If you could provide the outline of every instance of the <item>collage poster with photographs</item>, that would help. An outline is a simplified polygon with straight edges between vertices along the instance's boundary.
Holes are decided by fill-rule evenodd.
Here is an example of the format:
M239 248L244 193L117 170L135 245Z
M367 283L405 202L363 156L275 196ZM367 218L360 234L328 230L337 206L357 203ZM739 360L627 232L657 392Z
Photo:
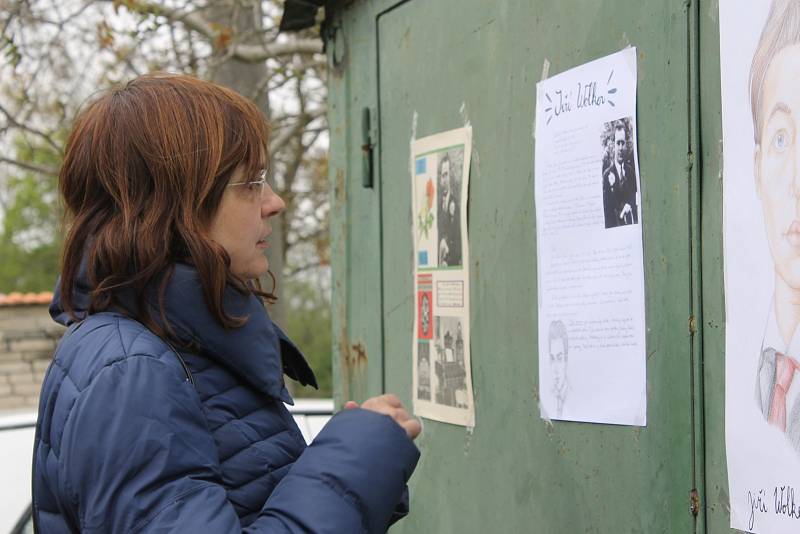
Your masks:
M797 160L800 149L800 77L800 1L724 0L719 3L723 150L723 225L726 322L725 375L725 417L726 451L731 528L758 533L800 533L800 314L800 175Z
M415 315L413 337L413 406L415 415L444 422L472 427L474 423L474 409L470 357L469 251L467 229L468 187L472 138L472 128L468 126L413 141L411 166L413 223Z
M637 74L636 49L632 47L556 75L537 84L535 136L535 194L538 276L539 397L541 418L549 419L646 426L646 371L644 278L640 182L636 142L636 108Z

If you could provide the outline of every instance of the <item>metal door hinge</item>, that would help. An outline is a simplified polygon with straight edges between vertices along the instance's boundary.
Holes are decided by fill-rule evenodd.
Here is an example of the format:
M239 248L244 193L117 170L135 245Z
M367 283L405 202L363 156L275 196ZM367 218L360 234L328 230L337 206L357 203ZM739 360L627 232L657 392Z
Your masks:
M700 497L698 492L694 487L690 492L690 511L693 516L696 517L698 516L700 509Z
M365 188L372 188L374 183L373 175L374 175L373 150L375 145L372 140L370 108L366 107L362 109L362 186Z

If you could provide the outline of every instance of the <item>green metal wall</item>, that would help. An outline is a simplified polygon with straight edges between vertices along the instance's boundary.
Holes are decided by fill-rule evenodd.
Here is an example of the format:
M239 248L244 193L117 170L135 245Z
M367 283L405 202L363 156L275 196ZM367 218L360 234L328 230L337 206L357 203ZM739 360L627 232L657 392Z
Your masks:
M393 391L411 406L413 296L409 140L472 123L474 137L469 209L472 370L476 410L476 428L472 429L426 420L418 443L423 455L411 484L412 512L392 532L527 532L668 533L728 531L723 421L724 355L721 223L721 163L717 2L593 0L355 0L329 5L326 35L329 64L330 171L333 191L334 363L337 402ZM536 240L533 175L535 85L547 59L552 75L630 45L638 47L638 143L643 203L647 330L648 424L645 428L561 422L546 423L539 417L536 302ZM374 187L362 186L365 132L374 146ZM371 129L362 133L363 108L371 111ZM691 490L701 496L696 516L691 512Z
M725 363L725 330L722 229L722 140L718 0L697 5L697 76L699 80L697 95L699 112L698 121L700 187L701 225L700 238L702 285L701 297L702 311L702 366L700 370L701 381L702 417L704 465L704 503L706 533L734 532L729 527L730 522L725 447L724 415Z

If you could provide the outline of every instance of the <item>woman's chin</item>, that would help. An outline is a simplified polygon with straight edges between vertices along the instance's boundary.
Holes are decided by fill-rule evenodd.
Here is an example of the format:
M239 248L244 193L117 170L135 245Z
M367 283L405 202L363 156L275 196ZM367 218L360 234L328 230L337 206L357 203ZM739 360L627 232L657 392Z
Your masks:
M269 264L266 257L262 257L246 267L239 269L232 269L232 272L238 277L247 280L258 279L267 274L269 268Z

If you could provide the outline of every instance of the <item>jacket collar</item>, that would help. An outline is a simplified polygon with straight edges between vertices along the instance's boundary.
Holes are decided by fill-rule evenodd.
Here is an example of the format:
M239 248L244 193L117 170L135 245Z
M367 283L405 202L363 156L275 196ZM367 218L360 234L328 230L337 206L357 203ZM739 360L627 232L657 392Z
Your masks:
M226 329L216 320L207 307L197 271L187 264L177 263L165 293L165 310L167 319L181 340L193 343L203 354L229 369L255 388L267 395L291 404L292 400L284 385L283 378L284 373L304 385L318 386L313 373L301 353L281 329L271 321L265 308L259 298L251 294L243 295L230 286L226 288L223 299L223 306L231 316L248 318L241 328ZM90 288L85 275L86 270L82 269L72 294L76 309L74 313L79 321L88 316ZM59 282L49 309L54 321L68 326L75 321L61 307ZM155 320L160 321L158 313L154 308L152 315ZM155 296L151 300L151 306L156 302Z

